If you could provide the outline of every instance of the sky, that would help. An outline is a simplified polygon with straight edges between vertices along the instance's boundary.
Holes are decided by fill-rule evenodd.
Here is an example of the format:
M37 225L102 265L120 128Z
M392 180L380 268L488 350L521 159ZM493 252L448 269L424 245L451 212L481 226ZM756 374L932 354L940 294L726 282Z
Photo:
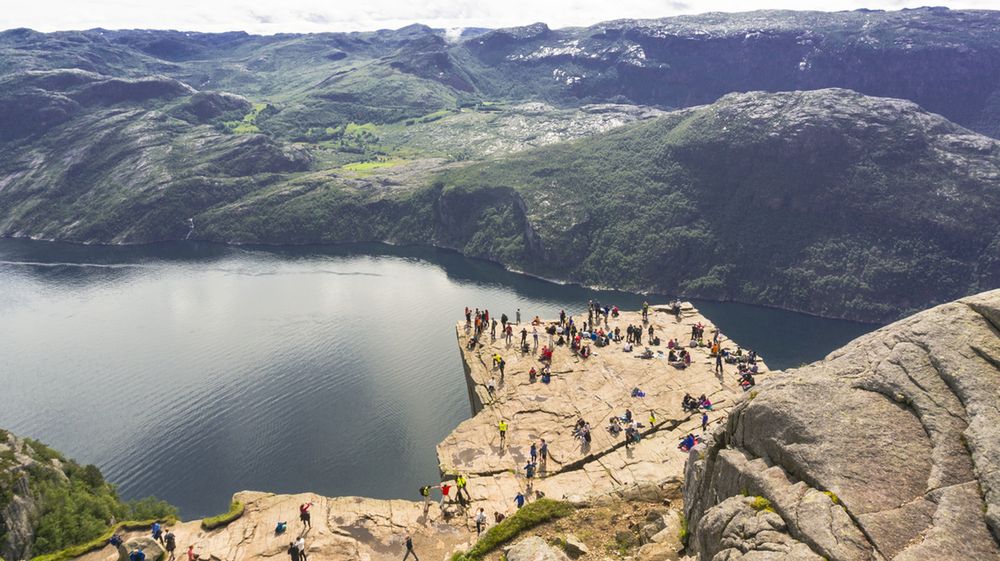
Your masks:
M263 34L286 32L358 31L400 27L415 23L450 29L465 27L508 27L542 21L553 27L582 26L619 18L653 18L713 11L743 11L755 9L844 10L863 8L891 10L926 5L943 5L952 8L1000 9L1000 0L945 0L941 1L875 0L168 0L0 0L0 29L23 27L47 31L101 27L111 29L140 28L214 32L240 30Z

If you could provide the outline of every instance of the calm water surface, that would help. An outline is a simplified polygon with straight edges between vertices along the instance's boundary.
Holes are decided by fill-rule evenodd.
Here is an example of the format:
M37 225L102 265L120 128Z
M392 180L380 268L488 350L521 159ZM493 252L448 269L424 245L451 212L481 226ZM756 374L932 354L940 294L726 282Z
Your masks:
M280 249L248 249L189 243L113 249L3 239L0 254L0 427L42 440L82 462L97 464L127 499L154 494L180 507L183 517L199 517L225 510L232 493L245 489L415 499L417 487L438 477L435 445L471 412L453 326L466 305L486 307L497 315L521 308L523 317L555 317L562 308L579 311L590 298L637 310L644 297L547 283L446 251L366 245ZM758 352L776 369L817 359L873 326L737 304L695 302L728 335Z

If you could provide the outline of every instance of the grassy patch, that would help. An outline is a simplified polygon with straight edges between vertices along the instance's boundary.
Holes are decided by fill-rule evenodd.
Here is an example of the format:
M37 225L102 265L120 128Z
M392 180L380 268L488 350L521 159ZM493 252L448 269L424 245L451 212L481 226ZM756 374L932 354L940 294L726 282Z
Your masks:
M499 524L489 529L470 550L463 553L459 552L453 555L450 561L478 561L501 546L511 541L521 533L546 522L570 515L575 508L568 503L544 498L528 504L514 513Z
M762 511L775 512L775 511L770 500L760 496L755 496L751 502L750 505L753 509L759 512Z
M225 526L239 518L244 514L245 508L244 503L237 501L233 501L230 506L229 510L225 513L202 520L201 525L202 529L208 531Z
M260 128L256 125L257 118L264 109L269 105L265 103L255 103L251 111L244 116L240 121L227 121L223 123L227 130L235 134L250 134L261 133Z
M685 516L681 513L680 518L679 539L681 544L686 547L688 540L690 536L690 532L687 520Z
M154 522L169 525L177 523L176 517L171 516L165 518L140 521L124 521L117 524L100 536L92 540L51 553L33 557L31 561L64 561L81 556L93 551L99 550L106 546L111 536L120 531L133 531L149 528Z
M396 158L390 159L383 159L360 162L356 162L343 165L341 169L363 175L370 174L379 169L395 167L406 162L405 160Z
M824 494L828 496L833 504L837 505L841 504L839 498L836 494L831 491L824 491Z

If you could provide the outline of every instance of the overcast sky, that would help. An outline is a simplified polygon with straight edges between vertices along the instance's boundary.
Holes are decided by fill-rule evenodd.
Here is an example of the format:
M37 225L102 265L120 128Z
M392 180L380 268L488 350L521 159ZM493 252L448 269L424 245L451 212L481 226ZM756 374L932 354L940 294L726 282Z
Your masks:
M711 11L739 11L770 8L787 9L846 10L855 8L896 9L926 5L946 5L952 8L1000 9L1000 0L947 0L938 2L895 0L506 0L0 0L0 29L27 27L42 31L94 28L146 28L209 31L243 30L255 33L342 31L396 28L417 22L441 28L474 27L505 27L543 21L554 27L589 25L600 21L622 18L651 18Z

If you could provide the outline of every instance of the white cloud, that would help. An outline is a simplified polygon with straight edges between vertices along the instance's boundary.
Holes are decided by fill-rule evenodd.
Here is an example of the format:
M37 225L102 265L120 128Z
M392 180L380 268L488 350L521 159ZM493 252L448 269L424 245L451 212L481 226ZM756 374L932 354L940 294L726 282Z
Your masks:
M243 30L255 33L344 31L398 28L415 22L443 28L480 27L505 27L543 21L554 27L589 25L604 20L624 18L651 18L710 11L742 11L754 9L795 9L844 10L864 7L890 9L921 6L929 3L957 8L989 9L997 7L998 0L959 0L940 2L897 0L602 0L507 0L487 2L477 0L171 0L3 0L0 11L0 29L27 27L42 31L101 27L113 29L126 28L177 29L195 31L218 31Z

